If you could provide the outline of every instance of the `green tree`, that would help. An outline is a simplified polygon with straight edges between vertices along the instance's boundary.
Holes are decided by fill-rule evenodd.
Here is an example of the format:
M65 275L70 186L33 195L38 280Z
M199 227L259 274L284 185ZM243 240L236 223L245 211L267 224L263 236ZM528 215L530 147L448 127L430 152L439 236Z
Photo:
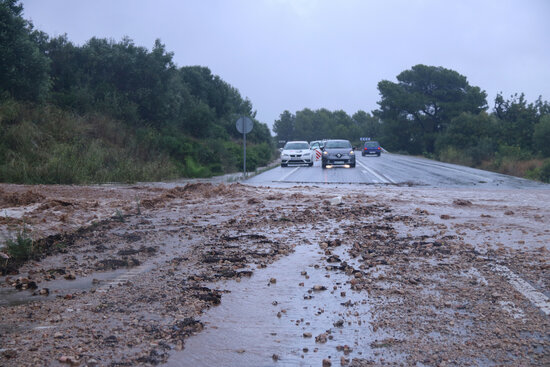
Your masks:
M498 94L495 99L494 114L499 118L499 137L502 144L519 147L529 151L533 150L533 135L535 126L539 121L542 115L548 112L548 104L539 98L536 103L527 103L524 95L522 92L520 95L516 94L512 95L509 99L505 100L501 94Z
M286 109L282 114L281 112L279 119L274 122L273 129L276 134L277 140L282 141L286 141L293 140L294 138L295 116Z
M358 132L356 138L363 137L369 137L373 139L379 139L381 134L381 124L379 119L364 111L360 110L352 115L352 120L353 119L358 128Z
M43 42L44 34L33 30L33 25L22 18L23 6L19 5L17 0L0 0L0 97L7 95L17 99L36 101L44 99L47 95L50 86L49 71L49 60L41 51L37 43L39 41Z
M378 83L378 88L381 96L380 107L375 113L383 122L388 124L399 138L399 149L411 151L420 149L425 152L433 153L435 148L434 144L437 135L443 131L453 118L464 112L476 114L487 109L486 93L478 87L470 86L465 77L455 71L441 67L428 66L419 64L397 75L398 84L385 80ZM386 135L393 132L386 129Z
M533 143L535 150L541 153L545 157L550 157L550 113L541 118L539 122L535 125L534 129L533 138Z
M437 136L436 143L436 153L441 156L447 153L451 149L461 155L468 157L469 164L478 165L485 159L490 158L495 152L497 148L496 139L494 138L496 129L496 119L492 116L484 112L479 114L463 113L451 120L445 132Z

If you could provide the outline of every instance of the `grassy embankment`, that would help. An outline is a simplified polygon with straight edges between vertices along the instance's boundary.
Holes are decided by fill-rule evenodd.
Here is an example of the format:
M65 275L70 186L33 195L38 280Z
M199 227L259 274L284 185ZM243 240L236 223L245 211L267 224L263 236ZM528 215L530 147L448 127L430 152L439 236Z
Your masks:
M34 184L76 184L167 180L182 177L204 177L238 171L242 160L241 142L222 139L198 139L183 135L175 135L173 131L143 127L136 129L105 115L90 113L83 115L65 111L51 105L38 105L10 100L0 104L0 157L0 182ZM273 149L265 144L250 144L247 150L247 166L252 170L259 166L264 165L272 159Z
M445 162L457 164L524 178L550 183L550 158L542 158L528 152L522 151L517 147L501 146L496 153L481 160L471 154L471 153L449 148L439 154L438 160Z

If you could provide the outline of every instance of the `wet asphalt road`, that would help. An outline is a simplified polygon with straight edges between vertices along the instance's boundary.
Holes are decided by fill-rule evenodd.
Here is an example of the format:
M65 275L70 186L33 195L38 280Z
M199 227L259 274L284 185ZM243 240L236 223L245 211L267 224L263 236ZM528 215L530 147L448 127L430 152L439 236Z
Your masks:
M422 158L386 153L379 157L373 156L362 157L361 154L357 154L357 163L355 168L341 168L321 169L321 161L315 162L314 167L302 166L278 167L249 179L247 183L255 185L284 186L288 184L352 184L417 186L446 188L469 188L476 187L488 189L494 188L505 189L550 189L550 185L506 175Z

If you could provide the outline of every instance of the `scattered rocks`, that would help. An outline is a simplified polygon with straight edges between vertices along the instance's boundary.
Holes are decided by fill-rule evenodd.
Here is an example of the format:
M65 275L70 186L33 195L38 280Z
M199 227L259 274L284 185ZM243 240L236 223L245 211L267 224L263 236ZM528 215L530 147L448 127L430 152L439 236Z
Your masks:
M81 363L79 361L76 357L68 356L62 356L59 358L59 362L61 363L68 364L72 366L77 366Z
M472 202L468 200L464 199L455 199L453 202L454 205L461 206L471 206L472 204Z
M141 218L125 217L125 222L108 222L97 226L67 242L56 240L67 251L58 257L63 268L47 270L56 266L51 257L18 280L13 275L6 285L23 289L59 278L94 276L93 270L114 270L152 261L151 254L163 259L151 269L131 279L131 286L108 285L111 280L93 281L92 290L62 292L49 285L34 294L48 295L49 291L56 296L35 300L34 304L14 306L2 315L4 338L13 339L23 352L11 357L8 350L2 350L0 365L45 365L53 363L92 365L156 365L166 361L171 349L182 350L188 337L202 330L201 312L220 303L224 292L204 286L225 279L238 279L252 275L251 269L266 267L274 260L291 252L293 246L308 237L316 252L322 249L324 260L301 272L301 286L310 293L297 301L312 318L296 319L293 312L269 307L266 314L282 318L274 322L292 325L296 337L310 338L319 331L312 322L330 317L326 328L335 327L315 337L317 358L324 356L323 365L340 360L341 365L350 365L349 355L366 359L353 358L352 366L382 365L391 363L437 365L475 364L481 360L500 365L547 365L548 322L503 280L488 270L487 263L501 262L526 279L537 289L548 289L548 278L541 275L548 253L544 245L545 233L540 236L540 253L508 251L505 226L496 237L484 226L499 222L499 215L490 221L478 219L491 217L474 211L472 202L455 200L456 212L468 212L468 220L460 213L457 221L430 223L445 200L428 202L428 209L411 210L423 194L415 191L413 200L393 192L383 197L391 199L384 203L371 191L345 195L337 206L320 206L326 194L303 194L293 197L290 204L277 189L270 189L270 199L257 188L226 185L222 187L193 185L167 190L156 187L150 197L150 210ZM350 348L340 336L359 328L372 328L376 341L371 344L373 355ZM499 246L487 247L467 245L467 234L474 228ZM50 201L59 210L76 210L81 204L71 198L57 202ZM332 314L330 307L319 307L327 296L344 307L338 315ZM392 196L396 202L409 200L401 213L391 211ZM46 327L37 332L16 327L29 322ZM521 320L513 319L503 306L523 312ZM268 285L283 284L284 274L268 280ZM264 358L286 362L286 358L267 352ZM534 218L526 207L517 210L526 218ZM327 273L326 286L313 284L326 282L317 277L319 272ZM111 204L94 197L98 209ZM123 213L134 213L133 208L118 204ZM69 211L64 226L77 220ZM524 238L515 238L514 243L528 246ZM362 302L368 305L368 316L361 312ZM494 210L480 199L479 208ZM156 218L163 209L168 213L162 220ZM441 215L440 219L453 219L452 213ZM345 275L347 280L339 283L332 280ZM274 307L286 304L271 300ZM502 202L493 213L502 212ZM306 347L300 347L304 354L311 351ZM545 221L547 217L540 215L537 220ZM231 351L245 353L245 348ZM314 340L303 340L309 346ZM337 349L326 354L326 348ZM133 191L131 205L135 205Z

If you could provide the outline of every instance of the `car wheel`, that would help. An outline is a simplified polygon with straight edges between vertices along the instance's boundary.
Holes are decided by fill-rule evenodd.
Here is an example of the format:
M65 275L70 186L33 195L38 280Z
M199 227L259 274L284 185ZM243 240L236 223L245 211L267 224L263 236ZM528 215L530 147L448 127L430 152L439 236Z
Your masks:
M354 163L352 164L350 164L350 168L355 168L356 166L356 164Z
M322 169L326 169L326 163L322 163Z
M366 154L364 153L362 153L363 158Z
M379 158L381 154L379 153L377 155Z
M281 163L281 167L287 167L287 164Z
M307 164L309 165L307 166L312 167L313 166L313 162Z

